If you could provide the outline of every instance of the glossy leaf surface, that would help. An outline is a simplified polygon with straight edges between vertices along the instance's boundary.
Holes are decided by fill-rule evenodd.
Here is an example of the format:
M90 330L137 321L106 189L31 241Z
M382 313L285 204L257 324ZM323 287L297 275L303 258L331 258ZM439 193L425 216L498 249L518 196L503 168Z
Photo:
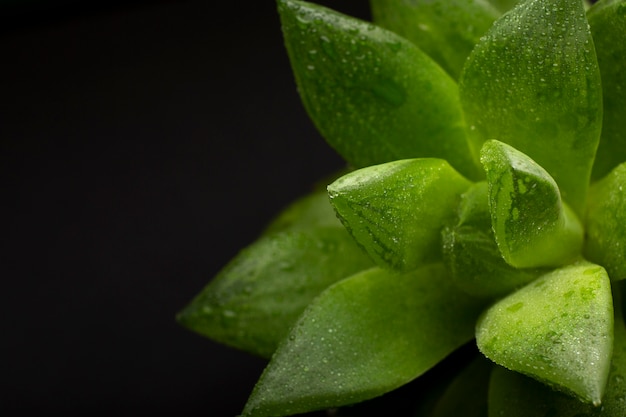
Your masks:
M180 323L194 331L215 340L264 357L269 357L310 301L330 285L341 279L372 266L371 260L354 242L350 235L343 228L334 227L280 233L263 237L245 249L227 265L177 317Z
M288 338L281 345L263 374L250 398L243 415L249 417L283 416L354 403L375 397L403 385L428 370L454 350L472 338L474 323L483 305L454 289L442 265L431 265L401 275L378 268L361 273L333 285L317 298L298 321Z
M485 143L481 151L481 161L485 169L489 186L489 203L495 239L503 257L510 265L521 268L545 267L562 265L576 258L581 252L583 240L583 228L575 214L561 200L558 186L549 174L529 157L510 146L498 141L492 140Z
M626 46L626 1L620 0L602 0L588 10L588 18L596 49L597 57L602 79L604 111L602 134L593 170L593 176L597 179L605 175L617 165L626 161L626 120L624 113L626 106Z
M453 280L457 286L470 294L477 296L490 297L504 295L516 288L525 284L542 274L542 269L517 269L506 263L498 248L492 228L488 197L488 186L486 182L481 182L473 185L461 197L458 213L458 221L452 226L445 227L442 234L444 262L449 269Z
M291 204L278 215L267 227L264 233L269 234L278 232L304 230L312 228L327 227L343 227L336 214L329 200L328 194L325 190L316 191L297 200Z
M331 202L343 223L355 239L370 255L379 266L401 270L406 270L441 259L441 239L440 230L447 221L453 217L460 194L472 184L459 174L444 160L426 158L396 161L357 170L337 180L328 187Z
M494 370L491 379L489 397L489 417L496 417L504 416L511 417L545 416L556 417L622 417L626 415L626 332L621 314L615 314L615 338L612 361L606 391L600 407L582 403L576 398L555 391L535 380L499 367Z
M370 0L374 23L386 28L408 39L417 45L447 71L454 79L458 79L466 59L482 35L484 35L500 14L487 0L414 0L410 1L402 0Z
M498 364L510 369L533 377L566 392L574 394L589 403L599 404L603 395L608 376L613 345L613 312L610 282L603 268L593 264L583 262L559 269L545 275L490 307L477 323L476 338L479 349L489 358Z
M606 177L592 186L590 190L586 226L587 237L584 254L588 259L601 264L606 268L612 280L621 280L626 279L626 162L617 167Z
M278 4L287 49L302 100L311 118L323 136L350 164L360 167L401 159L419 157L436 157L445 159L466 176L473 178L481 176L477 163L470 155L456 83L434 61L413 44L400 36L369 23L352 18L314 4L292 0L279 0Z
M578 0L528 0L521 3L498 20L469 57L460 80L460 93L471 140L474 147L479 150L485 140L494 139L507 143L526 154L547 170L559 185L563 198L578 214L582 214L593 163L602 125L602 89L597 61L582 2Z

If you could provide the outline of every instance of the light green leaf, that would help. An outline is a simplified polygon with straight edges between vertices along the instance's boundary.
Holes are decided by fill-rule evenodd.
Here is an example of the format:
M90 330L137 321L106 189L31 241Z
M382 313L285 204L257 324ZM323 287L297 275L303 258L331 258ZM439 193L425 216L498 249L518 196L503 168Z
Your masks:
M602 102L600 76L594 48L581 0L528 0L521 3L498 20L469 57L460 80L460 94L472 144L478 150L487 139L496 139L509 144L529 156L548 171L559 185L563 199L581 216L602 125Z
M350 164L360 167L406 158L423 157L435 157L445 159L466 176L476 178L482 176L476 160L470 155L456 84L435 62L409 41L387 30L310 3L293 0L277 0L287 49L302 100L310 116L323 136Z
M477 324L476 336L478 347L488 358L509 369L525 374L596 405L600 404L608 377L613 344L613 311L610 281L603 267L584 262L552 271L498 302L487 310Z
M350 235L342 227L321 227L304 231L292 231L274 234L263 237L245 249L227 265L177 317L178 321L186 327L212 339L264 357L269 357L311 300L330 285L341 279L372 266L371 260L354 242Z
M331 202L343 223L355 239L370 255L379 266L401 270L408 270L433 261L441 260L441 228L452 218L460 195L472 184L459 174L444 160L426 158L395 161L358 170L338 179L328 187Z
M375 397L392 390L412 380L429 369L457 348L471 340L473 326L483 304L457 291L451 283L442 265L431 265L400 275L383 269L373 269L343 280L324 291L307 309L284 342L279 347L255 388L243 412L244 417L283 416L354 403Z
M386 28L408 39L418 46L447 71L454 79L458 79L466 59L477 42L487 31L500 14L487 0L440 0L436 1L428 0L370 0L374 23Z
M493 364L483 357L479 356L469 364L466 368L462 370L449 386L446 391L438 401L436 406L430 417L487 417L487 401L488 385Z
M535 380L499 367L494 369L491 379L489 394L489 417L525 417L534 416L567 417L626 417L626 331L621 313L618 314L616 308L615 321L615 339L611 367L605 394L602 400L602 406L598 407L580 402L578 399L555 391Z
M489 210L488 187L487 182L478 182L471 187L461 197L461 202L459 206L457 223L452 226L445 227L442 233L444 261L450 272L453 280L457 286L472 295L486 297L500 296L506 294L517 287L524 285L546 271L539 269L519 269L511 267L503 258L496 243L491 223L491 215Z
M587 238L585 243L584 254L588 259L601 264L606 268L612 280L621 280L626 279L626 162L615 168L608 176L593 185L590 190L588 202L588 209L586 223Z
M602 0L588 10L588 18L596 49L599 68L601 73L604 110L604 114L601 140L597 152L596 160L593 169L593 177L597 179L603 177L618 164L626 161L626 119L623 114L626 107L626 52L626 0Z
M583 230L577 217L561 199L558 186L549 174L529 157L510 146L498 141L492 140L485 143L481 151L481 161L485 169L489 186L489 203L495 239L502 255L507 262L514 267L523 268L545 267L562 265L575 259L582 250Z

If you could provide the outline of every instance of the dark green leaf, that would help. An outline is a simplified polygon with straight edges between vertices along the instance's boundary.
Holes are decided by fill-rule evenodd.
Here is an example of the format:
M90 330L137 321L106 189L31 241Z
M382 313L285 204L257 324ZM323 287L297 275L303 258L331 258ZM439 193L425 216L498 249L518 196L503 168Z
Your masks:
M330 287L313 302L278 349L254 390L243 413L247 417L281 416L355 403L377 396L403 385L426 371L461 345L472 339L475 320L483 304L455 290L442 265L432 265L399 275L383 269L373 269L344 280Z
M489 186L489 203L495 239L502 255L507 262L514 267L523 268L545 267L563 265L575 259L581 252L583 240L583 228L577 217L561 199L558 187L554 180L545 170L526 155L510 146L498 141L486 141L481 150L481 161L484 165Z
M619 280L626 279L626 162L615 168L608 176L596 183L590 188L586 226L587 238L584 253L588 259L601 264L606 268L612 280Z
M488 186L486 182L481 182L474 185L465 193L461 197L461 201L458 212L458 221L455 225L444 228L443 233L443 254L446 265L449 269L452 277L457 286L470 294L477 296L489 297L505 295L513 289L529 282L546 271L538 269L519 269L511 267L503 258L496 243L491 223L488 196Z
M469 56L460 81L460 93L472 144L478 150L487 139L496 139L509 144L529 156L549 172L559 185L563 198L581 216L602 124L602 101L600 76L593 43L582 2L578 0L526 0L501 17Z
M444 160L426 158L395 161L361 169L348 174L329 185L328 190L332 203L345 226L353 236L365 249L379 266L403 270L411 269L427 263L441 259L441 228L453 218L460 194L472 184L459 174Z
M456 83L433 61L417 47L402 37L369 23L352 18L314 4L292 0L278 0L285 41L296 80L305 108L324 137L347 161L357 167L361 167L399 159L418 157L436 157L448 160L455 168L471 179L482 176L476 161L469 151Z
M268 358L310 301L330 285L345 277L372 266L371 260L354 242L350 235L341 227L327 227L300 231L284 232L263 237L244 250L223 269L218 275L178 316L180 323L194 331L218 341Z
M611 368L605 394L602 400L602 407L596 407L583 403L572 397L555 391L535 380L499 367L494 370L490 383L489 404L490 417L527 417L531 416L560 417L626 417L626 330L621 314L617 314L616 308L615 321L615 338Z
M490 0L490 3L499 10L503 13L506 12L512 8L518 3L521 1L519 0Z
M310 194L297 200L279 214L266 229L264 233L268 234L285 231L304 230L311 228L326 227L342 227L341 223L337 217L334 209L330 203L328 194L325 189Z
M558 269L545 275L490 307L477 323L476 338L479 349L490 359L507 368L533 377L566 392L571 393L590 403L598 405L603 395L609 372L613 345L613 313L611 288L609 278L602 267L584 261L574 265Z
M605 175L618 164L626 161L626 118L624 114L626 107L626 0L604 0L599 2L589 10L588 17L597 53L598 64L601 71L604 112L602 134L593 170L593 177L597 179Z
M417 45L447 71L453 78L458 79L466 59L477 42L487 31L500 14L487 0L370 0L374 22L408 39Z

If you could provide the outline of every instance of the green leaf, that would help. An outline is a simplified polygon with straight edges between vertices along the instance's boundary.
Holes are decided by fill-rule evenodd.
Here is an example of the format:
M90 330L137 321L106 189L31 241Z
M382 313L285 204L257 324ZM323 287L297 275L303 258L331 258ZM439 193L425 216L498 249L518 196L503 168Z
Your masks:
M487 417L487 401L488 385L493 365L483 357L479 356L464 369L459 374L453 381L439 400L430 417Z
M596 405L600 404L608 377L613 343L613 311L610 281L603 267L585 262L577 264L555 270L498 302L486 311L477 324L476 336L478 347L488 358L509 369L525 374Z
M444 261L450 272L453 280L457 286L468 293L476 296L489 297L505 295L514 289L529 282L546 271L539 269L519 269L511 267L503 258L497 245L491 224L491 215L489 210L488 187L487 182L478 182L471 187L461 197L458 213L458 222L452 226L445 227L442 233Z
M227 265L177 317L180 323L194 331L215 340L264 357L269 357L311 300L330 285L341 279L372 266L371 260L354 242L350 235L342 227L320 228L303 231L291 231L265 236L245 249Z
M516 4L520 2L520 0L490 0L490 3L497 9L503 13L508 11L513 8Z
M480 177L481 173L469 150L456 84L435 62L409 41L393 33L366 22L355 19L314 4L292 0L277 0L286 45L300 94L306 110L323 136L350 164L360 167L406 158L423 157L436 157L448 160L455 168L470 178Z
M597 179L603 177L618 164L626 161L626 119L623 112L626 107L626 52L626 0L606 0L599 2L588 11L588 17L597 53L598 64L601 72L604 113L601 140L597 152L596 160L593 169L593 178Z
M583 240L583 228L576 216L561 199L558 187L554 180L545 170L526 155L510 146L498 141L492 140L485 143L481 151L481 161L485 169L489 186L489 203L493 228L498 246L503 257L510 265L520 268L545 267L562 265L575 259L581 252Z
M325 189L305 196L295 201L280 213L268 226L263 234L268 234L285 231L303 230L320 227L343 227L337 216L329 200L328 194Z
M588 259L601 264L606 268L612 280L621 280L626 279L626 163L618 166L606 177L592 186L589 194L586 224L587 239L585 243L584 254Z
M355 239L370 255L377 265L400 270L409 270L429 262L441 260L441 229L453 216L460 195L472 184L459 174L444 160L426 158L395 161L361 169L346 175L328 186L328 190L332 203L343 223Z
M484 35L500 14L487 0L414 0L410 1L402 0L370 0L374 23L390 30L410 40L431 57L455 79L458 79L466 59L482 35Z
M398 274L378 268L363 272L331 286L310 305L276 352L254 390L243 412L244 417L282 416L350 404L372 398L394 389L412 380L429 369L457 348L472 339L474 323L483 304L455 290L442 265L431 265L403 274Z
M589 404L582 403L576 399L553 390L543 384L519 374L499 367L494 369L491 379L489 394L489 405L490 417L498 417L502 416L513 417L543 416L558 417L622 417L626 415L626 385L624 377L626 376L626 331L621 313L617 314L616 308L615 321L615 339L611 367L605 394L603 398L601 407L595 407Z
M600 76L594 48L581 0L526 0L501 17L474 50L468 59L460 80L460 93L471 140L475 149L479 149L487 139L496 139L509 144L526 154L547 170L559 185L563 197L578 215L582 214L595 153L598 145L602 123L602 102Z

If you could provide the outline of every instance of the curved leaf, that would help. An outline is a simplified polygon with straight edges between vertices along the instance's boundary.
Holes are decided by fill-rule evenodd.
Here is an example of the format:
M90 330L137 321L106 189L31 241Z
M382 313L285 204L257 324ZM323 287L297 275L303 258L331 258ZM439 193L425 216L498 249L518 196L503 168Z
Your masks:
M450 272L453 280L457 286L472 295L486 297L491 297L504 295L516 288L529 282L545 272L539 269L522 269L514 268L506 263L498 248L491 224L491 215L489 210L488 187L487 182L480 182L470 187L468 191L461 196L461 201L458 212L458 221L455 225L444 228L442 233L444 261Z
M577 0L528 0L521 3L498 20L469 57L460 80L460 95L472 143L478 150L487 139L496 139L509 144L529 156L546 169L559 185L563 198L581 216L602 125L602 103L600 75L593 44L582 2Z
M379 266L403 270L407 270L441 259L441 238L440 231L444 224L453 218L460 194L468 188L471 183L455 171L447 162L442 160L425 158L421 159L401 160L361 169L346 175L328 186L331 202L343 223L355 239L370 255Z
M490 0L490 3L496 8L503 13L513 8L516 4L520 2L520 0Z
M527 156L510 146L498 141L492 140L485 143L481 151L481 161L484 165L489 186L489 203L493 228L497 244L504 258L510 265L520 268L542 267L563 265L577 257L582 249L583 237L583 228L576 216L561 199L558 186L549 174L540 166Z
M603 398L601 407L595 407L589 404L582 403L576 399L553 390L543 384L519 374L499 367L494 369L491 379L489 394L489 417L496 417L506 416L511 417L545 416L556 417L622 417L626 415L626 330L621 314L617 314L616 308L615 321L615 338L611 368L606 389L606 393Z
M194 331L215 340L264 357L269 357L311 300L330 285L341 279L372 266L371 260L354 242L350 235L341 226L279 233L263 237L245 249L227 265L177 317L180 323Z
M265 229L264 234L270 234L278 232L304 230L312 228L325 227L343 227L336 214L329 200L328 194L325 189L305 196L295 201L282 211Z
M472 328L483 304L455 290L442 265L432 265L403 274L395 274L387 270L373 269L346 279L329 288L316 299L304 313L287 338L279 347L255 388L243 412L246 417L282 416L359 402L388 392L410 381L429 369L458 347L472 339Z
M310 116L326 140L352 165L360 167L406 158L423 157L436 157L448 160L455 168L470 178L481 177L481 171L469 151L456 84L436 63L409 41L387 30L310 3L293 0L279 0L278 5L287 49L302 100Z
M613 170L607 177L596 183L590 189L586 225L587 238L585 243L584 254L588 259L603 265L607 270L612 280L621 280L626 279L626 162Z
M402 0L370 0L374 23L386 28L408 39L418 46L432 58L454 78L458 79L466 59L478 41L487 31L500 14L487 0L414 0L410 1Z
M597 54L598 64L601 72L604 113L601 138L593 170L593 179L601 178L617 165L626 161L626 119L623 112L626 107L626 52L626 0L602 0L588 10L588 18Z
M584 262L555 270L498 302L488 309L477 325L476 336L478 347L488 358L509 369L531 376L596 405L600 404L608 377L613 344L613 313L611 287L607 274L602 267Z

